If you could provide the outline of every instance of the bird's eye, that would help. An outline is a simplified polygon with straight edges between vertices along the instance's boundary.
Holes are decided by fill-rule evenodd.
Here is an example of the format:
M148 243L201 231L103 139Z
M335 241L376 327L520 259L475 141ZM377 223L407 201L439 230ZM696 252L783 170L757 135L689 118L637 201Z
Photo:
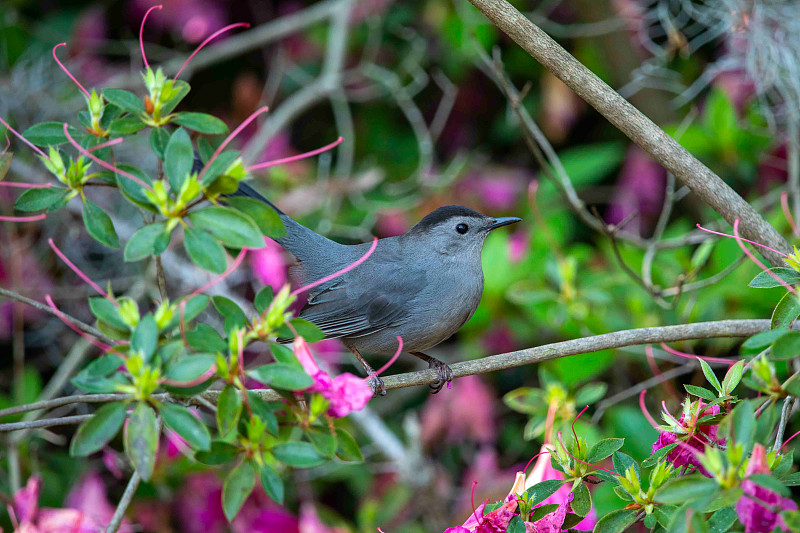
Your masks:
M468 225L463 223L459 223L456 227L456 231L460 234L466 234L469 229Z

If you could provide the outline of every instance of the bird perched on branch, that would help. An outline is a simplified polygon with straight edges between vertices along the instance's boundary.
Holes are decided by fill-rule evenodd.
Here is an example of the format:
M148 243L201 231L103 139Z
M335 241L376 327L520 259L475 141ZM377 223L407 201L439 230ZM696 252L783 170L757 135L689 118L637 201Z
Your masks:
M358 359L368 374L375 374L361 353L393 355L397 348L397 336L403 338L403 350L421 359L437 371L439 379L431 388L435 394L454 377L447 364L422 352L449 338L472 316L481 299L484 281L480 254L485 238L494 229L521 221L516 217L489 217L464 206L444 206L433 211L402 235L378 240L375 250L363 263L342 275L309 290L307 302L298 316L316 324L328 338L338 338ZM323 278L355 262L369 250L370 243L351 245L339 244L299 224L246 184L240 183L237 194L257 199L268 204L278 212L287 230L287 235L275 240L298 259L289 269L290 277L298 283L306 284ZM375 377L370 382L376 394L386 394L382 379Z

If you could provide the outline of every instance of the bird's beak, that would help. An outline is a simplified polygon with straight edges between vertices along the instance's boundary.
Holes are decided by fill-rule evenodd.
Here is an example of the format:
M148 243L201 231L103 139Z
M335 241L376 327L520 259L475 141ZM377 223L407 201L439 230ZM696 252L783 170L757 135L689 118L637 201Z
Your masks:
M522 219L518 217L499 217L494 219L492 223L488 226L487 231L491 231L500 227L516 223L521 221Z

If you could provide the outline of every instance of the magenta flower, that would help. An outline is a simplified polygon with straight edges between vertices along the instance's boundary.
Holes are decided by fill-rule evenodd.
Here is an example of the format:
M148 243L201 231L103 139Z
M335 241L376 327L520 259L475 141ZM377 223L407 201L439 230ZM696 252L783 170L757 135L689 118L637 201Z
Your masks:
M524 521L526 529L526 533L560 533L567 513L570 509L570 504L574 497L574 493L569 492L566 498L558 504L558 508L554 511L547 514L535 522Z
M686 466L699 470L706 478L711 476L700 462L697 456L704 452L706 446L725 446L725 440L718 437L718 425L698 425L697 421L704 416L720 414L719 404L707 408L702 400L691 402L687 399L684 403L683 413L678 421L665 409L662 415L668 425L661 427L659 437L652 447L652 453L673 443L680 443L665 456L670 461L676 466Z
M511 520L517 513L517 498L515 494L509 494L502 506L484 515L483 513L486 506L486 502L484 502L476 508L463 525L446 529L443 533L505 533Z
M64 503L67 507L80 511L96 524L108 524L111 520L115 511L115 507L108 498L108 488L99 474L93 473L83 477L69 492L66 497ZM124 521L120 531L133 531L128 522Z
M638 212L639 216L625 226L624 230L638 235L647 233L659 214L663 201L663 193L666 174L664 169L640 148L634 147L629 150L627 158L618 178L614 194L606 216L609 223L616 224L625 219L633 213Z
M747 497L742 497L735 506L740 521L745 527L745 533L769 533L777 527L784 531L791 531L778 513ZM745 494L753 497L773 508L778 508L784 511L798 509L797 503L751 481L745 480L741 483ZM755 444L746 470L746 477L755 474L769 474L770 470L768 464L765 447L761 444Z
M496 405L497 401L496 394L477 376L467 376L454 383L451 392L446 395L437 395L429 397L424 406L421 416L421 434L422 442L429 445L443 441L461 443L465 438L484 443L494 442L496 434ZM467 402L471 405L470 409L459 408Z
M98 522L78 509L64 508L39 508L38 501L41 488L41 479L37 476L31 476L25 487L13 494L12 519L16 531L27 533L92 533L101 529L105 529L103 524Z
M265 238L266 247L258 249L250 250L250 262L253 273L258 280L265 285L271 286L276 294L287 281L286 264L282 252L282 248L273 240Z

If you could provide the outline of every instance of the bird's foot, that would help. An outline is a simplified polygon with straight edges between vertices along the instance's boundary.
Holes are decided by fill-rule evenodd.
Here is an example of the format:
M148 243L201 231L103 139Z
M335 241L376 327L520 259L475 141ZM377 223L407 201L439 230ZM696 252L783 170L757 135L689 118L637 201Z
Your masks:
M373 392L373 397L381 396L385 396L387 393L384 382L380 377L373 375L368 379L368 383Z
M444 362L434 358L430 358L429 363L429 368L435 369L438 374L438 379L435 383L430 385L430 387L432 394L437 394L447 382L449 388L449 385L453 379L453 373L450 367Z

